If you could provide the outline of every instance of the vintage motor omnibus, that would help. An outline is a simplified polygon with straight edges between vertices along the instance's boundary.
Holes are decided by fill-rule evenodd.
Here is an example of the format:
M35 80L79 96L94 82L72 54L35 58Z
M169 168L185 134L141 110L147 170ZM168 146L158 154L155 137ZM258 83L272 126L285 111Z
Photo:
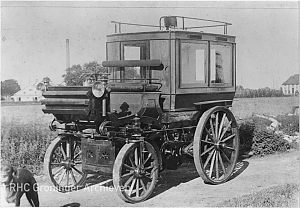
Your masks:
M112 176L114 185L118 194L124 201L132 203L140 202L147 199L155 188L160 170L178 168L182 162L182 157L192 157L198 173L206 183L217 184L224 183L232 176L237 160L239 148L239 139L237 123L230 109L235 94L236 78L236 52L235 37L226 34L230 23L219 21L178 16L165 16L160 18L158 25L149 25L117 22L113 21L115 33L107 36L106 49L106 60L101 64L105 71L87 75L91 81L88 86L48 86L44 93L43 112L53 114L55 118L50 125L50 129L58 132L58 136L51 143L45 155L45 168L50 180L60 191L65 192L80 186L86 181L88 174L94 173ZM134 26L142 31L124 32L124 27L129 28ZM221 33L202 31L210 29L221 29ZM152 31L144 31L147 26Z

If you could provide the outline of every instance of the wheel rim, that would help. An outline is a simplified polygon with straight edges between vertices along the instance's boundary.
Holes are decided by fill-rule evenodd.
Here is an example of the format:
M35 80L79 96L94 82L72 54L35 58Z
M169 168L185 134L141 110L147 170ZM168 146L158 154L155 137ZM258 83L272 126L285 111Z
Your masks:
M154 189L157 181L158 173L158 158L156 153L154 149L151 144L145 142L144 151L140 152L140 147L138 143L125 145L121 151L120 151L116 160L117 162L119 156L122 157L121 163L116 165L116 172L114 172L114 184L117 189L118 194L120 195L122 199L128 202L134 203L146 200L150 196Z
M195 158L195 163L201 163L196 165L198 172L205 182L216 184L224 182L229 179L233 171L236 164L238 154L239 144L239 138L237 124L235 119L232 113L226 108L220 107L216 107L206 112L200 120L196 132L194 141L196 151Z
M58 189L59 191L64 192L75 190L86 178L86 174L82 170L81 146L80 140L75 140L71 138L67 138L61 139L60 138L56 141L55 139L53 148L49 147L51 150L47 166L48 166L48 173L50 178L53 183Z

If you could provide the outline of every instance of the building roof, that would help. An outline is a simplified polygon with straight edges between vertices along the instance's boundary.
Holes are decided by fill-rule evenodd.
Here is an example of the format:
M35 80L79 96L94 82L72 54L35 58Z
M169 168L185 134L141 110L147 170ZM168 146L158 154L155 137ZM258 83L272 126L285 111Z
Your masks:
M40 96L42 95L42 91L38 89L37 90L37 86L39 82L37 82L33 84L24 88L25 89L22 89L15 93L13 96Z
M295 74L295 75L289 77L288 80L287 80L281 85L299 85L299 74Z

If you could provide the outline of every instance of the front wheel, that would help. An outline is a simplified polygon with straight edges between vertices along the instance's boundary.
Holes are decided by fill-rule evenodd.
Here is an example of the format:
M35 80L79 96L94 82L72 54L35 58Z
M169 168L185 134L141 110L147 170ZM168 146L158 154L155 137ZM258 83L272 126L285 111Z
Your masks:
M158 158L157 154L153 146L149 143L145 141L146 142L138 142L126 144L124 145L118 154L113 168L113 182L118 194L123 200L127 202L134 203L140 202L146 200L152 193L156 185L158 178L159 165Z
M193 147L194 161L197 170L199 174L205 182L213 184L219 184L228 180L233 172L237 161L239 148L239 136L237 123L232 113L228 108L217 106L206 111L201 117L198 123L194 137Z
M49 179L60 192L66 192L71 191L77 189L85 180L88 175L82 172L81 144L81 140L75 137L67 135L68 136L59 136L52 141L46 152L44 162L44 169Z

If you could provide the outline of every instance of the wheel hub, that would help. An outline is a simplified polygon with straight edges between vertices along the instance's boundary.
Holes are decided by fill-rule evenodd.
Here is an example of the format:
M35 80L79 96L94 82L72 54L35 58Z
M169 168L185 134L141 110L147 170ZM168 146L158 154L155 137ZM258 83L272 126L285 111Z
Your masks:
M65 159L67 160L64 160L61 162L63 165L67 170L71 170L72 166L74 166L74 162L70 159Z
M139 178L143 176L145 174L145 170L139 167L137 167L134 171L134 175Z
M220 149L225 147L226 146L225 143L219 142L219 141L214 144L215 149L220 150Z

